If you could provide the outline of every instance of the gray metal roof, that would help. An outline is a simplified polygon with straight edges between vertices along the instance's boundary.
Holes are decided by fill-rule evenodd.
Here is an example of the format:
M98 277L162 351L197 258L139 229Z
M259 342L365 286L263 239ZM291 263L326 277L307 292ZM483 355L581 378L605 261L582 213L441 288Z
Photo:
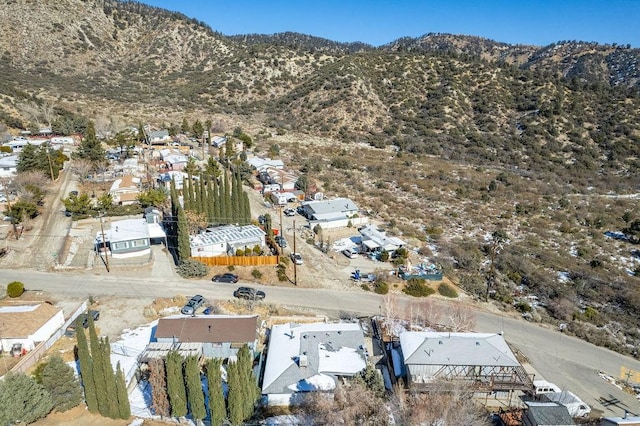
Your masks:
M541 426L557 426L574 425L574 422L566 407L559 404L553 403L527 402L528 408L527 417L535 422L536 425Z
M303 206L314 215L323 215L339 213L349 213L351 214L358 211L358 208L353 201L347 198L336 198L336 199L316 201L310 201L303 203Z
M244 242L260 242L264 240L265 232L260 228L254 225L248 225L239 227L230 225L231 226L223 226L215 228L208 228L207 231L194 236L190 236L190 244L192 248L200 247L219 244L240 244Z
M399 336L405 364L424 365L465 365L488 366L504 366L514 367L521 366L501 335L488 333L457 333L435 332L404 332Z

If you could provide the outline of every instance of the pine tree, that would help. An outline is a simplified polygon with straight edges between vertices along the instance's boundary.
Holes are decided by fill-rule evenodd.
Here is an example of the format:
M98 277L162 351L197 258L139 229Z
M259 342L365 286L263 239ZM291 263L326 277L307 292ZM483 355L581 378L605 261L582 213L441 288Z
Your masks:
M97 165L105 162L105 155L106 153L96 136L94 123L90 121L87 126L85 133L80 145L74 155L77 158L87 159L88 160L95 165Z
M189 229L186 216L183 208L179 206L178 211L178 225L177 229L178 245L178 256L179 262L183 262L190 258L191 253L189 237Z
M116 379L112 363L111 364L110 354L111 350L108 337L100 340L101 356L103 360L103 366L104 370L103 373L105 382L106 394L105 396L106 400L106 407L107 411L102 415L115 419L120 418L120 411L118 407L118 393L116 385Z
M76 321L76 334L78 359L80 367L80 373L81 383L83 387L85 400L88 410L93 413L98 412L98 404L95 384L93 370L93 363L84 331L79 321Z
M98 412L104 416L108 416L109 410L106 380L104 374L104 357L91 315L89 315L89 328L90 340L91 358L93 361L93 376L97 399Z
M79 382L74 373L73 368L66 364L59 355L54 355L49 360L42 372L42 385L47 389L51 396L54 407L56 411L63 412L79 405L82 400L82 390Z
M224 396L222 386L221 373L222 359L217 358L207 360L206 366L206 370L208 385L209 403L210 417L212 426L222 425L226 416L226 410Z
M119 361L117 364L117 370L115 378L115 384L118 404L119 418L126 420L131 416L130 402L128 396L126 381L123 370L121 368Z
M170 415L170 406L167 391L165 364L164 360L160 359L153 359L149 365L150 370L149 383L151 384L152 398L152 408L155 414L160 416L165 417Z
M11 425L17 423L32 423L44 417L50 413L53 407L53 402L51 396L44 386L38 383L32 378L22 373L15 373L9 372L0 382L0 424L5 425Z
M202 383L200 373L199 357L195 356L188 356L185 361L185 374L187 389L188 400L191 414L195 420L203 420L206 416L206 411L203 391L202 390Z
M184 417L187 413L187 403L183 369L183 362L182 358L178 352L173 350L168 353L166 360L167 383L167 387L171 409L171 415L174 417Z

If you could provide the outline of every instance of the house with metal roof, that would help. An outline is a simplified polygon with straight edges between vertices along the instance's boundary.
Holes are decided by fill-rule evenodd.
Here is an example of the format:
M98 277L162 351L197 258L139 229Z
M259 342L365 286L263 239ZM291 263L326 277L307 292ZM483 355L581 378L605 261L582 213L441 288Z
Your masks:
M282 170L284 167L284 163L282 160L278 159L263 158L255 156L247 159L246 162L248 165L255 169L259 172L268 171L266 170L271 169Z
M246 344L252 352L257 348L259 332L258 315L202 315L194 316L174 315L159 319L153 339L140 357L140 362L146 362L154 358L165 358L167 353L171 350L178 350L191 355L195 354L208 358L234 358L240 348Z
M0 157L0 178L5 177L11 177L17 175L17 166L19 159L19 155L9 155L7 156Z
M527 408L522 418L522 422L523 426L573 426L575 423L566 407L554 402L548 402L526 401Z
M353 201L347 198L334 198L336 199L316 200L303 202L298 209L299 213L307 218L312 229L317 225L324 229L327 228L334 228L360 225L368 222L368 218L359 215L359 210Z
M387 236L385 231L379 229L373 225L368 225L360 230L361 238L361 249L363 253L378 253L384 250L389 253L392 253L396 250L406 245L406 242L394 236Z
M262 249L266 246L266 234L264 230L254 225L236 226L232 224L213 228L207 228L204 232L188 237L190 238L191 256L196 257L210 257L232 255L239 249L254 248L256 245Z
M262 385L262 393L268 405L276 406L289 405L300 403L309 391L332 391L341 377L353 377L367 367L367 359L363 331L358 323L318 323L302 324L289 323L280 325L274 325L271 329Z
M400 344L406 380L410 390L417 392L437 389L443 381L456 381L479 392L514 391L530 391L534 388L532 381L507 344L502 335L489 333L412 332L403 332L400 336Z
M151 251L150 246L150 240L151 236L147 220L143 218L137 219L129 219L116 221L112 221L110 229L97 232L95 242L95 248L98 253L104 253L105 245L108 253L114 258L126 258L145 255L150 255ZM162 238L162 236L153 236L156 238Z
M137 198L140 192L138 186L140 183L140 179L131 175L126 175L121 178L116 179L113 183L108 193L112 196L114 204L121 205L129 205L138 203Z
M148 139L151 144L163 144L171 141L171 136L169 135L169 131L165 129L161 129L163 130L157 130L148 132Z
M63 326L65 321L63 310L55 306L48 302L31 302L27 304L23 302L17 304L3 304L0 308L0 348L2 351L9 352L14 344L20 344L25 351L32 351L38 343L48 339Z

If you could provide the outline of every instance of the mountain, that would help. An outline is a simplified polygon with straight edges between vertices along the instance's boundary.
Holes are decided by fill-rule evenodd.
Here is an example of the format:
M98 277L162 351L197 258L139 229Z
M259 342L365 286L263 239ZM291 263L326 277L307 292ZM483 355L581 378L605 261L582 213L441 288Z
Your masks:
M221 133L241 127L255 139L254 151L280 156L327 194L347 196L396 234L410 239L444 264L446 274L478 298L486 294L493 231L504 229L512 238L495 258L496 288L491 297L510 310L514 294L523 291L535 294L546 308L531 318L568 323L571 333L622 352L637 354L640 296L637 286L639 252L624 239L607 237L605 232L629 229L637 233L637 193L640 186L640 118L639 49L566 40L544 47L505 44L477 37L437 34L399 39L378 48L359 43L341 43L297 33L224 37L196 19L132 1L96 0L10 0L0 3L0 122L14 130L50 122L58 132L80 131L90 118L99 127L115 129L141 122L163 125L211 119Z

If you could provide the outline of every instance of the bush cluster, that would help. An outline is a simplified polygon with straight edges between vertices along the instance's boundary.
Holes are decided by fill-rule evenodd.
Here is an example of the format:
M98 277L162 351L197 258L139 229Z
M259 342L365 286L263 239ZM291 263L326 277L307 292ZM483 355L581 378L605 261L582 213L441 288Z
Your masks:
M407 284L403 290L405 294L416 297L426 297L436 292L434 290L425 284L427 282L423 279L412 278L407 281Z
M457 298L458 294L456 290L451 286L445 283L441 283L438 287L438 291L440 295L451 298Z
M17 281L13 281L7 285L7 295L12 298L16 298L21 296L24 292L24 284L21 282Z
M177 269L179 275L184 278L202 278L208 274L208 267L204 264L196 260L192 259L186 259L180 263Z

